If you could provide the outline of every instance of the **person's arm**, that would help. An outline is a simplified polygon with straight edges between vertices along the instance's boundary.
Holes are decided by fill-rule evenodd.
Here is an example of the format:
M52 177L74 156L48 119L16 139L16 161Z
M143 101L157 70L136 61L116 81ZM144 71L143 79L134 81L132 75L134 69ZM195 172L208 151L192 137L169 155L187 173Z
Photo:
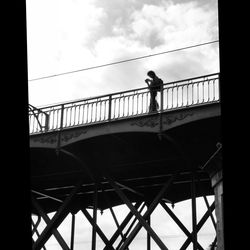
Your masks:
M150 87L150 85L152 82L153 81L149 79L145 79L146 84L147 82L148 87Z

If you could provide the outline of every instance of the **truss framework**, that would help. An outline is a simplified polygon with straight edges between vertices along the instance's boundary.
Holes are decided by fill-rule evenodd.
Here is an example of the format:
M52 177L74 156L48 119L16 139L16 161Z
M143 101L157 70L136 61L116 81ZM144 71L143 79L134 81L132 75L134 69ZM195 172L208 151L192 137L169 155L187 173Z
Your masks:
M112 207L109 207L117 228L117 229L109 240L105 234L97 223L98 183L95 186L95 190L93 194L93 214L91 215L85 207L80 210L92 226L92 250L96 250L96 235L98 234L104 243L105 245L104 250L127 250L134 239L142 227L147 231L147 250L151 250L151 239L163 250L168 250L167 247L150 225L151 215L157 206L160 205L179 227L187 237L180 249L181 250L187 249L190 243L193 243L193 249L203 250L197 239L197 234L210 216L215 229L216 229L216 223L212 213L215 208L214 201L210 206L205 195L204 200L208 209L198 223L196 220L196 203L194 173L192 176L191 186L192 200L192 232L189 231L169 207L163 197L178 175L180 173L176 173L166 179L165 183L152 201L143 201L137 202L133 205L126 195L121 185L113 179L110 175L106 173L106 180L123 202L129 208L129 212L120 225ZM38 218L36 222L32 221L32 235L37 234L37 240L33 242L33 250L43 249L46 250L45 244L52 234L64 250L74 250L75 217L72 213L71 234L70 246L69 247L60 234L57 229L58 227L70 212L68 208L70 204L74 199L78 191L82 184L82 181L78 181L75 185L70 194L62 203L51 220L39 204L39 200L36 200L32 194L32 204L38 212ZM37 229L42 218L47 225L40 235ZM108 204L110 203L108 195L104 190L105 195L105 199ZM115 248L114 243L116 243L119 236L122 236ZM136 190L128 187L131 192ZM128 227L126 231L123 230ZM146 208L145 212L142 211Z

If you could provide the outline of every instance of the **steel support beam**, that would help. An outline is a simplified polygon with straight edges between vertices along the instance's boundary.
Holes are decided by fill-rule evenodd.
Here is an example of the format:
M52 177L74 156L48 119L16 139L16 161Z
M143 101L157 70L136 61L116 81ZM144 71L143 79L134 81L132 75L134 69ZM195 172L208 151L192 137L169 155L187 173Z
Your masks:
M116 183L108 176L109 177L107 177L110 183L115 190L118 195L122 200L128 207L146 230L151 236L155 241L158 246L163 250L168 250L167 248L161 240L154 231L147 223L145 220L138 212L134 207L127 197L120 189ZM125 247L120 247L122 248L120 249L124 249ZM126 245L126 249L127 247Z
M196 205L196 195L195 178L195 174L193 171L192 175L191 190L191 194L192 200L191 198L192 204L192 226L193 232L192 236L193 240L193 250L197 250L197 234L196 230L197 222Z
M34 232L35 234L36 232L37 237L41 236L40 235L37 229L37 228L39 224L41 219L40 217L40 215L38 220L35 224L31 218L32 227L33 225L32 236ZM46 250L45 246L44 245L43 250ZM32 237L33 243L34 241ZM39 220L39 223L36 223L38 222Z
M83 180L80 180L77 184L73 189L70 194L65 200L56 213L53 217L49 224L47 226L43 231L40 236L37 240L33 246L32 250L40 250L43 245L45 244L52 234L54 229L55 229L58 227L68 214L68 207L72 201L76 194L79 190L80 189L82 184L83 184Z
M72 214L71 230L71 237L70 246L70 250L73 250L74 248L74 242L75 228L75 214Z
M97 217L97 209L98 197L97 186L95 185L93 197L93 222L94 222L92 226L92 250L96 250L96 233Z
M123 221L120 225L119 229L117 229L115 233L113 235L109 241L109 244L112 245L113 245L116 240L119 236L120 232L126 227L133 216L133 215L130 211ZM135 204L135 208L138 209L142 203L143 202L138 202ZM108 250L106 245L104 248L104 250ZM124 237L126 237L126 234L124 234Z
M171 210L162 200L160 203L161 205L170 216L180 228L186 235L192 239L192 235L188 230L178 218ZM201 250L204 250L202 246L197 242L197 248Z
M38 217L38 218L35 224L31 218L31 220L33 228L32 231L32 235L37 231L37 227L38 227L41 221L41 216L40 215L36 217Z
M143 225L144 227L150 235L156 242L161 249L167 249L165 245L163 243L148 224L146 223L145 219L147 219L150 214L151 214L158 204L160 200L161 199L172 182L173 181L176 174L175 174L167 181L153 201L146 212L143 216L140 215L137 210L135 210L133 206L126 196L125 195L114 182L108 175L108 178L107 178L112 186L116 191L119 196L129 208L130 210L135 216L139 221L139 222L133 230L120 249L121 250L125 250L140 230Z
M196 233L197 235L199 231L206 221L210 215L210 212L207 210L206 212L200 220L196 227ZM193 233L195 232L192 232L192 235L189 237L188 238L184 243L180 249L181 250L182 250L186 249L192 240L192 237ZM213 202L210 206L210 210L213 211L215 208L215 202Z
M85 216L92 226L92 227L95 226L96 230L96 231L105 244L108 248L109 249L111 250L112 249L114 250L113 246L112 246L107 238L100 228L95 222L93 218L91 216L86 209L81 209L82 212Z
M31 196L33 206L35 207L39 214L40 214L47 225L47 226L50 225L51 221L47 214L44 212L42 208L33 196ZM52 229L52 231L54 236L62 248L62 249L69 250L70 250L67 244L56 228ZM40 238L39 236L38 239Z
M208 210L210 213L210 217L212 222L215 229L216 231L216 222L213 215L211 210L209 206L209 203L206 196L203 196L205 202Z
M151 240L150 235L147 231L147 250L151 250ZM149 214L147 221L148 224L151 228L151 217Z

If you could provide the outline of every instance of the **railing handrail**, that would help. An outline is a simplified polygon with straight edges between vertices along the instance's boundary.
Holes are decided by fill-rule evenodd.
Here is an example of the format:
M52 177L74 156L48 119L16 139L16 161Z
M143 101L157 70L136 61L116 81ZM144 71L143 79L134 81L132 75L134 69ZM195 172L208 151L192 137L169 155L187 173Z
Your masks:
M52 104L45 106L40 106L39 108L35 108L41 110L58 106L72 104L79 102L88 101L94 99L98 99L106 97L113 96L125 93L134 92L148 89L147 85L146 87L139 88L127 90L125 91L114 92L109 94L100 95L91 97L84 98L70 101L57 103L56 104ZM184 85L185 85L187 81L195 80L200 78L204 78L219 75L219 71L218 73L216 73L205 75L200 76L192 78L188 78L183 80L179 80L170 82L163 83L163 86L174 85L178 84L179 83L185 82Z
M145 87L134 89L81 99L68 102L64 102L52 105L36 108L30 105L29 115L30 123L30 133L36 133L60 130L64 128L82 125L92 124L98 122L107 122L118 119L128 117L132 117L151 112L154 104L154 97L148 86ZM171 110L182 107L184 108L188 106L199 105L206 103L218 102L220 100L219 81L219 73L216 73L207 75L170 82L164 83L162 87L158 90L161 94L157 98L159 102L159 114L166 110ZM34 108L36 112L34 114Z

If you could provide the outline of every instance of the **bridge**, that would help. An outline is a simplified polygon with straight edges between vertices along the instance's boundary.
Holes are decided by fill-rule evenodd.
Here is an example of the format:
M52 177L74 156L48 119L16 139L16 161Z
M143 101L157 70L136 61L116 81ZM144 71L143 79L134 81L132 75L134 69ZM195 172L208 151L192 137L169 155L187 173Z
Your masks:
M157 96L159 110L155 112L149 112L150 95L148 88L141 88L94 97L38 108L30 105L29 112L32 213L38 216L37 223L33 223L33 232L38 234L38 238L33 245L33 249L42 249L51 235L55 236L62 249L74 249L74 230L72 230L71 243L69 247L56 229L70 212L73 217L79 210L83 213L93 227L92 242L92 250L96 249L96 233L100 236L105 245L105 249L127 249L141 228L145 228L148 234L147 249L150 249L150 239L154 240L160 249L168 249L166 245L155 232L150 225L150 217L157 205L161 205L183 231L187 238L180 249L186 249L191 242L194 249L203 249L197 239L197 234L207 219L211 218L217 231L217 243L220 221L217 217L217 226L212 213L215 208L215 203L209 205L205 196L215 194L215 186L212 178L218 165L221 166L220 99L219 73L207 75L173 82L164 83L163 87ZM117 230L109 240L97 224L97 210L111 209L120 204L126 204L130 211L122 223L118 224L115 213L111 213L117 225ZM192 199L192 218L193 232L189 232L179 219L175 216L168 206L187 199ZM196 197L203 197L207 205L207 211L198 223L196 215ZM42 217L47 225L40 236L36 230ZM138 223L128 232L124 233L124 228L129 225L134 215ZM51 212L56 212L52 220L47 216ZM93 217L87 211L90 207L93 211ZM147 208L146 212L142 213L143 207ZM122 240L117 244L119 235ZM218 243L216 249L221 249Z

